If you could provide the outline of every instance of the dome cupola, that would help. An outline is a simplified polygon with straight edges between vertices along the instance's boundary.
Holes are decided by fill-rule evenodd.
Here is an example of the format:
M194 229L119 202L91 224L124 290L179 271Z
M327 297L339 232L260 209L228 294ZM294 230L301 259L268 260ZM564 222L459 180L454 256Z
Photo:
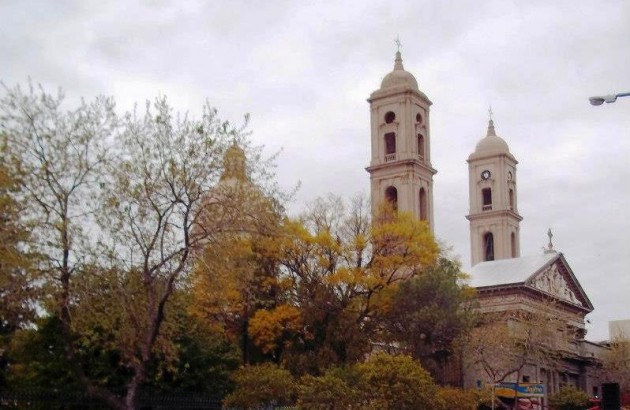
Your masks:
M473 159L483 157L505 154L511 156L508 144L500 137L496 135L493 119L490 119L486 136L477 143L474 153L470 155L469 159Z
M410 73L404 70L400 51L397 51L395 61L394 70L385 76L381 84L381 90L388 88L401 87L407 88L409 89L418 90L418 85L417 81L414 76Z

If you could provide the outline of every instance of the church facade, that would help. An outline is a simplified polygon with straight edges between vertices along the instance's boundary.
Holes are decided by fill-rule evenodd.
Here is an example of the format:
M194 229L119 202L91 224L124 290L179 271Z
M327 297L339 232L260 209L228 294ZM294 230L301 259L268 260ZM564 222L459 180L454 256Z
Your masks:
M555 251L550 238L548 247L540 255L520 256L520 224L522 220L518 207L517 159L510 151L507 142L497 134L494 123L491 117L485 137L481 138L468 158L469 182L469 209L470 243L472 267L470 285L477 290L478 311L482 314L501 318L511 330L527 317L535 314L560 320L553 330L553 361L530 358L519 370L499 380L491 380L480 366L466 365L475 361L461 359L459 385L468 388L496 382L538 383L546 386L543 400L567 384L598 396L600 387L597 377L598 356L604 347L585 340L585 317L594 308L563 254ZM427 221L431 230L435 230L433 215L433 176L437 172L431 164L430 100L419 88L415 77L404 69L401 54L397 51L393 71L385 76L379 89L369 96L371 127L371 159L367 170L370 176L372 209L376 210L385 201L392 203L395 208Z

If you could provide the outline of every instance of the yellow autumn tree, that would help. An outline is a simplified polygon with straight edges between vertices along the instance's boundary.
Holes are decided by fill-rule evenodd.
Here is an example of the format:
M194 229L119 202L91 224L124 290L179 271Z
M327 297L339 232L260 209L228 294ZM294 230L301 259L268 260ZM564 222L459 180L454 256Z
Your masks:
M355 197L349 204L337 197L331 196L314 202L299 219L285 221L279 234L260 244L262 254L278 263L277 282L282 283L284 311L299 312L299 317L293 314L290 319L273 309L256 311L250 324L250 332L255 343L268 349L275 349L280 358L296 372L316 372L320 369L336 363L351 363L360 360L380 338L377 318L388 310L399 283L420 274L435 263L439 250L426 223L386 207L380 210L372 222L367 200Z
M252 347L249 341L248 326L250 318L256 310L262 307L273 308L276 304L274 297L277 293L278 284L275 277L275 261L260 254L258 243L275 234L282 211L278 201L264 192L260 186L253 183L248 173L245 152L235 143L227 151L224 157L223 172L218 185L206 195L200 225L196 228L200 233L212 232L212 237L197 251L195 267L191 276L192 302L189 311L216 331L223 334L241 347L243 363L249 363ZM262 349L263 353L268 353L268 349Z

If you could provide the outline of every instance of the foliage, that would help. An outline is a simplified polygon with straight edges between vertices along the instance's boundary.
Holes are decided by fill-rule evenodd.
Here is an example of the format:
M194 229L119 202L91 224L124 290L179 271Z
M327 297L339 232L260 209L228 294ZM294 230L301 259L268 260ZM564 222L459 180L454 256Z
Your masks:
M37 257L27 250L31 237L28 227L20 220L19 216L23 209L16 196L19 196L19 175L11 174L11 170L6 165L5 150L0 146L0 273L0 335L31 323L35 316L34 301L37 295L37 291L31 269L32 264L31 260Z
M371 408L384 409L435 409L441 406L436 396L437 389L428 373L409 356L392 356L382 353L375 353L367 362L356 365L361 375L360 389L363 399Z
M602 364L602 377L604 381L618 383L622 392L626 392L630 391L630 338L624 335L619 336L610 341L610 348L601 356Z
M298 408L306 410L318 410L325 409L329 410L342 409L351 409L356 407L360 399L359 393L355 386L351 385L335 371L328 371L323 375L318 377L306 375L301 378L298 388Z
M550 302L539 305L537 313L518 311L508 312L484 313L480 322L470 333L469 337L462 342L467 367L482 370L492 382L499 382L511 377L519 380L523 368L528 364L535 364L553 370L561 360L561 351L564 341L558 337L559 329L566 329L567 323L560 312L554 309L555 305Z
M138 390L151 376L149 372L177 366L178 321L168 315L174 292L187 286L195 252L216 240L215 234L225 229L226 221L212 221L203 216L230 200L225 197L207 201L208 195L220 180L224 154L230 140L246 144L243 132L218 119L216 110L206 106L199 121L175 115L164 98L147 105L144 115L133 113L117 116L112 98L99 97L89 103L83 101L78 108L68 111L62 110L63 94L51 95L30 85L26 92L19 87L7 89L0 100L0 130L3 140L4 157L19 177L19 203L24 205L19 221L29 227L32 237L30 249L43 257L30 271L49 296L36 301L41 310L57 318L58 333L63 340L64 359L80 384L91 395L106 401L113 408L135 408ZM119 399L81 357L85 351L114 352L117 365L125 376L126 397ZM257 163L248 170L249 175L269 176L262 165ZM162 369L153 368L156 357L164 364ZM231 203L230 208L238 208L238 203Z
M412 278L402 283L394 295L391 308L384 316L383 323L388 336L406 352L422 363L424 368L430 371L435 376L438 372L440 363L450 355L453 342L459 337L466 334L473 324L475 316L471 310L467 308L474 296L474 290L459 283L462 277L459 264L441 256L435 265L426 270L423 274Z
M295 393L295 383L290 373L274 364L268 363L263 364L243 367L233 373L233 379L236 385L236 389L225 398L224 404L229 407L241 408L245 409L279 405L290 403Z
M264 191L262 187L253 183L247 172L245 152L239 147L233 144L228 150L224 159L224 170L218 185L211 190L204 201L202 219L198 229L205 230L209 227L215 227L212 238L199 253L192 276L192 293L195 301L191 306L192 313L232 340L240 342L244 363L250 363L250 355L258 353L249 342L250 338L248 327L251 316L261 307L273 308L276 304L277 285L275 277L275 263L262 256L256 247L258 242L275 233L282 211L278 200ZM262 349L265 354L271 349Z
M477 409L479 405L484 402L483 391L469 389L467 390L450 387L439 387L437 391L437 398L436 402L446 404L444 410L454 409L469 410Z
M570 386L559 389L560 391L550 396L549 401L550 406L557 410L581 410L587 408L589 403L589 397L587 393L583 391Z
M278 269L275 277L281 294L277 295L278 306L282 304L287 306L283 312L275 307L267 308L267 313L256 313L257 321L249 324L257 336L254 341L269 350L275 349L276 355L296 373L318 373L321 369L335 364L352 363L362 360L371 348L371 343L379 340L379 318L390 308L393 296L402 281L421 274L434 263L438 248L425 222L419 221L406 214L384 209L372 225L366 201L357 197L348 205L339 198L331 196L311 204L310 209L297 220L285 220L279 233L259 243L259 252L266 257L277 261ZM285 314L278 313L291 312L290 320ZM262 326L263 318L267 325Z

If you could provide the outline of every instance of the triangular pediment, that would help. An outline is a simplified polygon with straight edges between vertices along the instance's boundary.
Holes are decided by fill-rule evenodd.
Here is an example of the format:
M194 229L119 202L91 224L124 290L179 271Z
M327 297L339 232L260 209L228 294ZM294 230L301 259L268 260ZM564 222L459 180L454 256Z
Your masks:
M562 254L558 254L558 257L554 258L547 264L534 273L525 281L525 285L547 294L560 301L581 307L592 312L593 307L586 294L576 278L566 260Z

